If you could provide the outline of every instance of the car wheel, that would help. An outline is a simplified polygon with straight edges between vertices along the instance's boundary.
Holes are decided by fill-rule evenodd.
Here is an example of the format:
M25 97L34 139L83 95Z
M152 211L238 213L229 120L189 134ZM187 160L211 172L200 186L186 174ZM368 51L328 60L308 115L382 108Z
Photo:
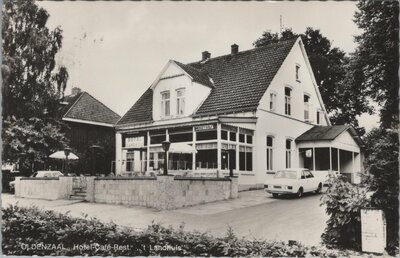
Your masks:
M276 193L274 193L272 194L273 198L277 198L278 196L278 194Z
M322 188L322 184L320 183L318 186L317 190L315 191L317 194L321 193Z
M304 188L300 187L297 193L297 197L300 198L303 196L303 189Z

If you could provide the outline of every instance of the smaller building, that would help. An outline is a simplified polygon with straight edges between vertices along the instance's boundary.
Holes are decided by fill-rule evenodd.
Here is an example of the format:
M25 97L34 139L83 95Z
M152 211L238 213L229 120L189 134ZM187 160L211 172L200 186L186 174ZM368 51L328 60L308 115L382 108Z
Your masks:
M112 164L113 157L115 156L115 134L114 125L120 118L120 116L90 94L75 87L70 95L66 96L60 103L61 105L60 109L61 119L68 125L67 136L70 140L70 146L78 155L80 159L76 168L78 173L91 174L96 170L96 174L107 174L113 171Z

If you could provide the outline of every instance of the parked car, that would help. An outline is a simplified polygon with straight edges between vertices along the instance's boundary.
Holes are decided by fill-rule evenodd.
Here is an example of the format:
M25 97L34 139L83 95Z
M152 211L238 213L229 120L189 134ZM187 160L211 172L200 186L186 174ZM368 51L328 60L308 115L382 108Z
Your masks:
M328 170L319 170L315 171L312 171L313 175L316 177L320 177L324 178L323 185L328 185L330 184L330 180L333 179L337 178L341 175L340 174L338 171Z
M320 193L322 189L325 179L322 177L315 177L308 169L302 168L291 168L289 169L279 170L272 179L265 181L264 186L264 190L269 193L272 193L273 197L276 197L281 194L296 194L299 198L303 196L304 193L309 192L313 192Z
M52 171L48 170L50 171L38 171L31 175L30 177L58 177L63 175L64 174L59 171ZM15 190L15 180L9 183L10 190L13 191Z

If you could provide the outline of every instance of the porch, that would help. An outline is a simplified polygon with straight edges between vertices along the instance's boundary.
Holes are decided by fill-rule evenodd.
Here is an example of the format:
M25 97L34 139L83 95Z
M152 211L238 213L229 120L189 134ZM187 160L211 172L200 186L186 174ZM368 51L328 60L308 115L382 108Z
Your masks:
M361 173L363 173L362 158L362 149L361 151L362 142L357 135L353 128L349 126L315 126L296 139L299 157L299 167L305 167L315 172L313 173L325 173L328 171L338 172L343 175L346 176L349 182L357 184L361 182Z

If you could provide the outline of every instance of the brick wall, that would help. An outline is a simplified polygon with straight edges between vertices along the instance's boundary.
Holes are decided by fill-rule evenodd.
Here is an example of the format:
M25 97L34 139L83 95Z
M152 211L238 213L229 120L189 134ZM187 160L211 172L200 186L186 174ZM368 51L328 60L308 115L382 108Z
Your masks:
M87 195L86 200L91 202L106 203L129 205L135 205L154 208L161 210L167 209L171 209L222 200L238 197L238 189L237 178L189 178L169 176L160 176L152 178L147 177L145 178L136 177L130 178L117 177L113 178L87 178Z

